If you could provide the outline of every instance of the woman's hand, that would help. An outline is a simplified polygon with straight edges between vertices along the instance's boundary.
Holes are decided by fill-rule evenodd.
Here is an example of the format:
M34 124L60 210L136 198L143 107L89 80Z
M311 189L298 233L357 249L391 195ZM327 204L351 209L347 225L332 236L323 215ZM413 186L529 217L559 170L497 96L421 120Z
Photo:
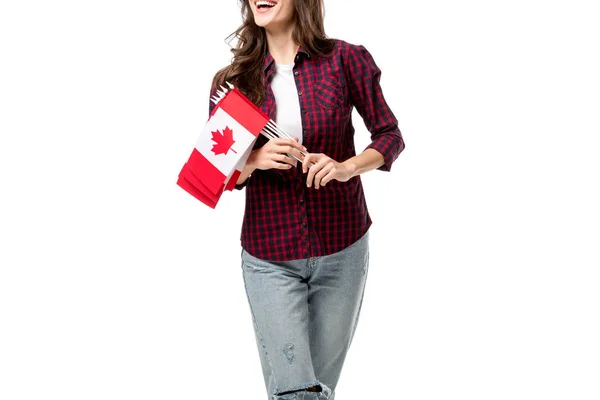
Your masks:
M298 138L290 139L275 138L270 140L260 148L252 151L246 163L253 169L259 169L263 170L272 169L281 169L285 170L297 165L297 161L289 156L293 154L300 159L302 159L301 151L306 151L305 147L298 143Z
M308 188L314 185L315 190L321 186L325 186L328 182L334 179L343 182L348 181L353 175L350 166L344 163L339 163L324 154L309 153L303 160L303 171L304 173L308 172L306 184L307 183Z

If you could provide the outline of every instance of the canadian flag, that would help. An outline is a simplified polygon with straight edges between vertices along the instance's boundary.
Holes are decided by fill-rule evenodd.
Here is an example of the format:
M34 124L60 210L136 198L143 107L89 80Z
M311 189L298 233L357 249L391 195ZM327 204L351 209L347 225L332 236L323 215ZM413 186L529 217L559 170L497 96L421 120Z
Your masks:
M204 127L188 160L183 167L179 175L177 184L196 198L212 208L216 206L224 190L232 190L249 156L257 137L270 119L236 89L227 92L217 104Z

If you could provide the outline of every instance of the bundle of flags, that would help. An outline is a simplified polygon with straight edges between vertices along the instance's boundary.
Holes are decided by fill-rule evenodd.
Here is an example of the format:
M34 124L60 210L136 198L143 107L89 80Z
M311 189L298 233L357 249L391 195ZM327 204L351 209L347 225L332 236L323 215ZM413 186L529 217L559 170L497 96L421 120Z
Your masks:
M227 82L228 88L222 87L210 100L216 105L204 127L188 160L184 165L178 177L177 184L194 197L214 209L225 190L233 190L238 179L259 134L272 138L278 137L291 138L288 134L279 129L275 123L231 84Z

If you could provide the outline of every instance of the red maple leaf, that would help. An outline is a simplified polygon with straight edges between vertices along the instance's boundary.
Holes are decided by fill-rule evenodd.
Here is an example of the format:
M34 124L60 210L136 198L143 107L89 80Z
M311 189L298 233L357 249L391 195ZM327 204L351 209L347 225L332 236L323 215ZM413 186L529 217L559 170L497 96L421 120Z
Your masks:
M225 154L230 150L237 154L237 152L230 147L236 142L233 139L233 131L226 126L222 133L218 130L215 132L211 130L212 136L212 140L216 143L213 147L212 150L215 155L221 154Z

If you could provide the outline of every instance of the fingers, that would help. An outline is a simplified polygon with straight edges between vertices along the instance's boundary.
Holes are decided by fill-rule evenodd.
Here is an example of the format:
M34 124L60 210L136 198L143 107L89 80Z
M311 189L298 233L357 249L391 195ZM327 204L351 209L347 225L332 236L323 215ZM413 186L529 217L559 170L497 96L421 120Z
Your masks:
M297 161L287 155L283 154L274 154L273 156L273 160L278 161L276 162L288 164L291 166L295 166L297 165Z
M335 178L335 172L336 174L335 168L332 168L320 181L320 185L323 187L330 181Z
M282 163L284 162L279 162L272 160L268 164L270 169L280 169L285 170L290 169L293 165L294 164Z
M304 157L303 152L306 152L306 147L305 147L298 143L298 138L293 138L295 140L278 138L275 138L270 140L266 146L264 146L268 148L266 150L271 153L282 154L286 155L289 159L294 158L298 160L303 160ZM295 166L297 161L292 161L291 164Z
M287 153L287 155L301 162L304 160L304 154L300 152L300 151L296 149L292 149L291 151Z
M334 167L333 163L327 163L314 176L314 185L315 189L319 189L320 186L325 186L325 183L323 182L323 178L331 173Z
M269 169L288 169L293 166L297 166L298 161L295 158L302 160L304 156L301 152L305 152L306 148L298 143L298 139L293 140L291 139L275 138L271 139L255 153L253 151L251 161L255 168L264 170Z
M289 169L293 166L297 166L297 161L283 154L273 153L264 153L263 155L261 165L263 166L259 169Z
M299 143L297 138L292 139L274 138L275 139L270 139L269 143L271 144L271 148L275 151L279 153L290 153L294 149L299 152L306 152L307 148Z
M315 189L319 188L321 179L330 171L333 166L332 160L328 157L322 154L310 154L305 157L303 164L303 171L308 171L307 180L307 187L310 187L314 185ZM311 161L315 160L317 162L310 166Z
M292 154L299 158L304 157L301 152L302 151L295 147L287 145L276 145L271 148L271 151L275 152L275 153L292 155Z
M326 155L322 154L309 153L302 160L303 173L307 173L312 164L316 163L318 160L325 156Z

